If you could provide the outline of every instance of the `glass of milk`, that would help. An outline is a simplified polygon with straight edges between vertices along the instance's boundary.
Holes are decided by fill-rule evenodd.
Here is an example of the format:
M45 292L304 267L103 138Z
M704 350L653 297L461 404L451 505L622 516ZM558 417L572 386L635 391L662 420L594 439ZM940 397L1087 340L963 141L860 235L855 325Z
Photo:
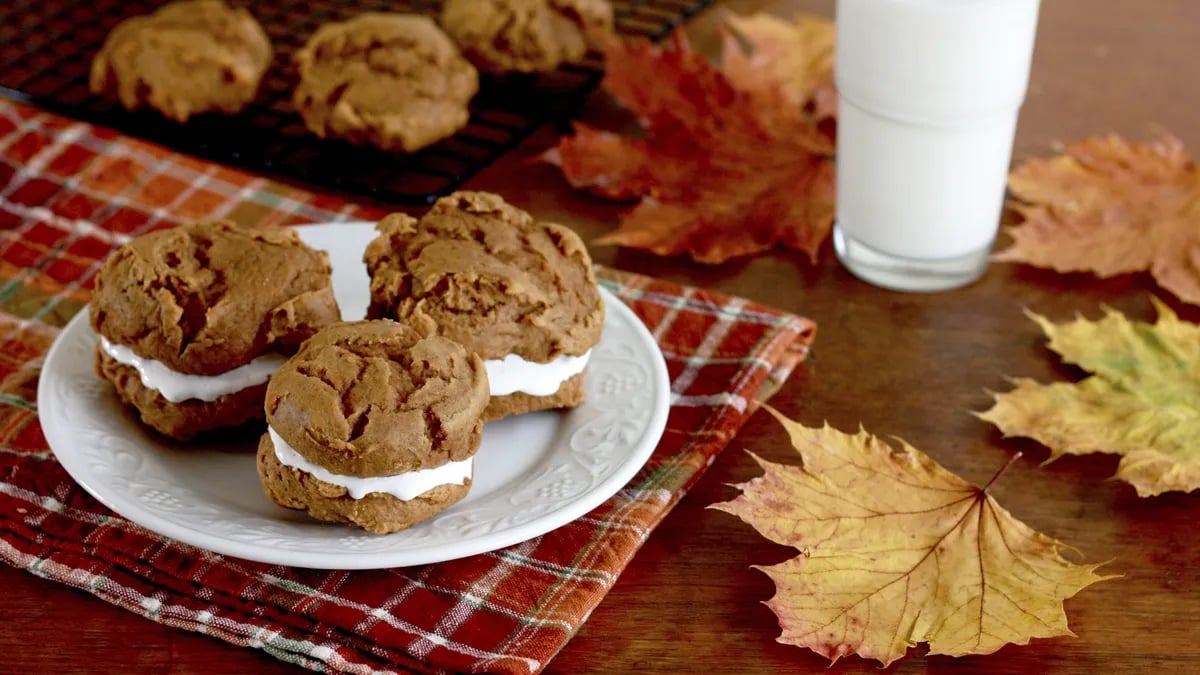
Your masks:
M839 259L856 276L882 287L908 291L935 291L967 285L983 274L998 229L1017 118L1027 87L1040 0L837 0L835 75L839 93L837 165L837 211L833 242Z

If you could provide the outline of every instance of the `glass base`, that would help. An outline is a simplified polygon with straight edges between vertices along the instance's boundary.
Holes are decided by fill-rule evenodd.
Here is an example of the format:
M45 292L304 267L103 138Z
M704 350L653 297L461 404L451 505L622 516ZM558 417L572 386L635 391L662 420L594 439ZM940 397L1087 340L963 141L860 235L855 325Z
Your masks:
M986 269L991 250L991 244L975 252L953 258L926 260L895 256L880 252L859 242L847 234L835 223L833 231L834 247L839 260L855 276L874 285L898 291L932 292L962 287L978 279Z

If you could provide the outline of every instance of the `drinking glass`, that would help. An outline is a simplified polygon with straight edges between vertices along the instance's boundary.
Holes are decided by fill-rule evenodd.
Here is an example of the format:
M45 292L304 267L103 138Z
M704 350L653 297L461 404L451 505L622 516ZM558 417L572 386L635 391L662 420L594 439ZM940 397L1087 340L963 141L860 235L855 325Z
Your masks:
M998 229L1017 118L1027 88L1040 0L837 0L835 75L839 93L837 156L837 210L833 244L840 260L855 276L879 286L904 291L935 291L967 285L983 274Z

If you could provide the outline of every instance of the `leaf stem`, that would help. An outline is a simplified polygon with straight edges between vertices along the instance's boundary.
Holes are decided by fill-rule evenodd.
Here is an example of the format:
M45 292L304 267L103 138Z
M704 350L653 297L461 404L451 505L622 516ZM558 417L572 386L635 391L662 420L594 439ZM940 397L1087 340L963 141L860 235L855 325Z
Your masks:
M1017 451L992 477L981 489L980 494L986 494L988 492L997 479L1022 457L1023 453L1022 451Z

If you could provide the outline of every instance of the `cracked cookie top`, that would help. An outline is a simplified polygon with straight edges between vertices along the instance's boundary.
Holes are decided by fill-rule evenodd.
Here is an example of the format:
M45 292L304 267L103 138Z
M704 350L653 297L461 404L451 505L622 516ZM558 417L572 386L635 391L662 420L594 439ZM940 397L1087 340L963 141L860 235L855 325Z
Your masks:
M242 365L270 349L289 353L320 328L341 318L333 295L328 254L307 247L293 230L281 228L245 229L228 222L200 222L141 235L111 254L97 276L90 311L91 328L112 342L127 346L140 356L159 361L176 372L200 375L216 375Z
M468 122L468 103L478 90L478 74L439 27L427 16L391 13L364 13L344 22L322 25L294 57L301 78L292 98L307 127L321 137L338 137L357 144L373 145L385 150L412 152L455 133Z
M361 477L383 476L432 467L472 457L481 443L482 413L489 400L487 373L480 358L453 341L437 336L424 337L411 328L389 320L342 323L323 329L302 345L301 349L276 372L268 386L266 401L267 422L284 440L309 461L338 474Z
M601 49L613 32L613 9L607 0L446 0L439 20L450 36L457 42L466 58L482 70L494 73L551 71L564 64L581 62L590 49Z
M231 114L239 111L254 98L260 82L271 61L272 49L264 30L246 9L231 7L221 0L188 0L169 4L149 15L134 17L122 22L110 33L91 65L90 88L95 93L114 96L129 110L145 105L157 109L171 119L184 123L192 114L215 111Z
M371 277L369 318L393 318L428 334L438 334L453 339L486 359L499 359L511 354L542 364L562 355L582 355L599 340L605 314L586 247L572 230L556 224L535 221L528 213L505 202L499 195L483 192L460 191L439 199L419 221L403 214L391 214L378 224L379 236L369 244L363 257Z

